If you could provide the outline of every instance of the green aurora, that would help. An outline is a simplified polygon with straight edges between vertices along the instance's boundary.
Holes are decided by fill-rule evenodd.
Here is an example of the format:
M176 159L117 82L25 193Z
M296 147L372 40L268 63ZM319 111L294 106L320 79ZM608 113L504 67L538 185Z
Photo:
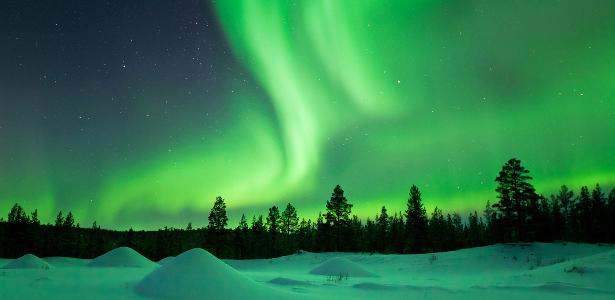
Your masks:
M575 188L598 183L610 189L615 183L615 1L445 1L441 0L401 1L217 1L213 9L235 60L258 85L254 86L228 80L224 84L231 92L215 94L227 105L227 113L214 116L222 132L197 126L172 133L179 137L172 146L161 143L131 154L131 160L103 161L101 151L93 150L90 160L106 162L98 176L86 176L70 155L19 140L9 127L0 130L4 145L15 143L22 153L15 158L0 157L0 211L5 213L16 200L28 210L38 208L43 222L51 221L59 209L72 210L83 227L95 221L108 228L158 228L166 225L183 227L188 221L203 227L216 195L226 199L233 228L240 215L265 214L268 207L293 202L301 216L314 219L323 208L335 183L342 185L358 217L372 217L383 204L391 211L403 211L409 188L414 183L421 189L428 211L437 205L446 212L482 211L487 200L494 200L494 179L505 160L518 157L531 172L538 191L547 195L564 184ZM56 192L70 186L71 193ZM152 129L143 124L143 132Z

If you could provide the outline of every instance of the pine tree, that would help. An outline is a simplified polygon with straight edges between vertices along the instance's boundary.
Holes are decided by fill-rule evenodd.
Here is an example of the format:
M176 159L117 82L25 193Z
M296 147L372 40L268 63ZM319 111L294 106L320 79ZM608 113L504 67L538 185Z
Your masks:
M297 212L294 206L290 203L288 203L285 209L282 214L281 224L283 232L288 236L292 235L297 229L297 225L298 227L299 220L297 216Z
M505 238L509 241L526 240L526 223L528 216L528 211L532 202L538 200L534 187L528 182L533 178L527 174L530 172L522 166L520 160L513 158L505 163L495 180L498 184L496 191L499 201L494 206L499 210L502 215L502 220L509 235Z
M13 207L11 209L8 215L8 223L22 224L26 224L29 220L25 212L25 211L19 204L15 203Z
M383 254L387 248L387 241L389 229L389 218L386 207L382 206L380 213L376 218L376 224L378 228L378 236L379 240L378 245L378 251Z
M58 227L62 227L65 221L64 220L62 213L62 211L60 211L57 216L55 222L55 227L60 228Z
M427 219L426 212L421 199L421 194L418 188L413 184L409 193L409 198L407 204L407 209L405 213L406 219L406 236L408 243L408 250L412 253L420 253L424 251L425 244L425 240L427 236Z
M245 214L242 214L241 218L238 225L235 229L235 240L234 238L235 246L235 254L237 258L242 259L248 258L248 251L247 247L248 243L248 232L249 230Z
M558 193L555 198L561 208L562 212L562 221L563 219L562 228L562 238L567 239L571 239L574 225L571 222L573 218L572 213L574 209L575 205L574 199L574 195L573 191L568 189L567 185L562 185Z
M331 242L331 225L327 222L326 224L321 212L319 212L316 222L315 250L318 252L327 251L332 251Z
M560 202L557 197L551 196L550 206L551 208L550 214L551 226L552 240L561 240L564 236L565 219L562 211Z
M592 242L602 242L606 241L607 233L608 229L604 226L608 223L608 220L606 198L599 184L596 184L595 188L592 190L591 199L591 208L593 219L591 231L592 235Z
M251 251L255 258L263 258L266 256L265 249L266 245L265 244L265 228L262 215L259 215L258 218L253 216L251 227L252 240L251 247L252 245Z
M335 251L343 250L344 231L349 227L350 215L353 204L349 204L340 185L336 185L331 196L330 200L327 201L326 206L327 210L326 217L327 223L331 225L333 230L335 246Z
M576 233L577 240L585 242L590 242L591 230L593 221L592 220L591 197L587 186L582 186L577 201L574 215L576 220Z
M75 223L74 217L71 211L70 210L63 222L62 226L67 228L71 228L75 227Z
M269 248L269 256L277 256L278 254L279 243L278 238L278 234L280 230L280 216L278 207L275 205L268 209L270 210L266 219L267 223L266 224L270 239Z
M428 222L429 232L427 240L429 241L429 248L433 251L441 251L445 249L445 242L444 237L446 232L445 223L444 217L441 209L436 206L433 211L431 217Z
M224 254L222 253L224 246L224 232L228 222L228 219L226 211L226 205L224 200L221 196L217 196L208 218L209 223L208 225L208 229L211 235L211 239L214 245L215 256L221 257Z
M615 230L612 229L615 228L615 188L613 188L610 192L608 198L608 205L607 203L608 209L607 208L608 213L608 217L609 216L607 225L610 230L608 230L609 236L609 240L611 243L615 242Z
M478 215L476 211L469 214L468 219L468 234L466 242L466 246L470 247L474 247L483 245L484 241L483 242L484 236L484 225L481 219Z
M284 237L285 251L292 251L296 250L296 245L294 235L298 229L299 221L295 207L290 203L288 203L285 209L282 214L281 219L281 226Z
M38 217L38 211L36 208L31 214L30 218L29 220L30 224L35 225L40 225L40 221Z

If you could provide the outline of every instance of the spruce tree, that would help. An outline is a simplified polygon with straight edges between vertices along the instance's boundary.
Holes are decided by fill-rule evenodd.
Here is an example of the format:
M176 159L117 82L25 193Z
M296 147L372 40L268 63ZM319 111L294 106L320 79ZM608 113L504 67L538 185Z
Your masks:
M221 196L217 196L208 218L209 223L208 228L215 231L223 231L227 225L228 221L226 210L226 205L224 200Z
M268 256L277 256L278 254L279 243L278 236L280 229L280 215L278 207L275 205L268 209L270 210L266 219L266 224L270 239L269 247L269 251Z
M64 223L64 219L62 213L62 211L60 211L57 216L54 224L56 228L62 227Z
M502 216L502 220L507 232L506 240L511 241L523 240L527 238L526 233L526 223L528 216L528 212L531 206L538 198L534 188L529 181L533 178L527 174L530 172L522 166L520 160L513 158L504 164L501 170L495 180L498 184L496 191L499 201L493 206L498 209Z
M241 218L238 225L235 229L234 241L235 247L235 256L240 259L248 258L248 251L247 247L248 243L248 232L249 230L245 214L242 214Z
M11 209L8 215L8 223L20 224L24 224L28 223L29 220L24 209L17 203L15 203L13 207Z
M417 186L413 184L410 189L408 202L407 203L407 209L405 213L406 219L406 238L408 242L408 250L412 253L420 253L424 251L425 244L425 240L427 236L427 219L426 212L421 199L421 194Z
M69 211L69 212L66 216L62 225L64 227L68 228L72 228L76 225L75 224L74 216L71 211Z
M378 246L378 251L383 254L387 248L387 237L389 230L389 218L386 207L382 206L380 213L376 218L376 224L378 228L378 237L379 241Z
M344 231L348 230L351 211L353 205L348 203L348 201L344 195L344 192L340 185L336 185L331 196L330 200L327 201L326 206L327 211L326 218L327 223L331 225L334 234L333 239L335 247L334 251L340 251L343 249Z
M568 189L567 185L562 185L558 193L555 197L555 200L558 202L562 212L562 232L561 234L563 239L571 239L574 225L571 222L574 216L572 214L575 208L574 195L573 191Z
M38 217L38 211L36 208L31 214L30 218L29 220L30 224L35 225L40 225L40 221Z
M259 215L258 218L253 216L251 227L252 240L251 247L251 251L255 258L263 258L266 256L265 249L266 245L265 244L265 228L262 215Z
M609 229L608 232L609 236L609 240L611 243L615 242L615 229L614 231L615 225L615 188L613 188L610 192L608 198L608 205L607 203L608 209L607 208L608 216L608 221L607 225Z
M445 247L445 241L444 237L446 232L445 222L443 214L441 209L436 206L433 211L431 217L428 221L428 239L429 243L428 247L433 251L442 251Z
M602 242L606 241L607 234L607 230L608 230L605 226L608 221L606 198L599 184L596 184L595 188L592 190L591 199L591 208L593 219L591 231L592 235L592 242Z
M588 242L591 240L592 232L593 219L592 212L592 207L591 198L589 190L587 186L582 186L578 198L576 205L576 212L575 212L577 228L577 239L584 242Z
M224 200L221 196L217 196L208 218L208 229L210 234L211 240L213 244L216 256L220 257L224 254L222 252L224 248L224 230L227 225L228 221L226 210L226 205Z
M295 251L296 245L294 235L298 229L299 221L295 207L290 203L288 203L285 209L282 213L281 220L281 228L284 235L284 246L286 251Z

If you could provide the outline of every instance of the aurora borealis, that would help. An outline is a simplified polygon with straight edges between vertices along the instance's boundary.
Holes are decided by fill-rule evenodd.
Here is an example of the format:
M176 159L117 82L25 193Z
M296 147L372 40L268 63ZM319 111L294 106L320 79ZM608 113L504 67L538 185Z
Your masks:
M373 216L383 204L393 211L402 210L412 183L420 187L428 210L437 205L446 211L482 210L486 201L494 199L494 179L503 162L517 156L532 173L538 192L548 194L564 183L576 189L581 185L615 186L615 2L606 0L452 1L265 1L235 0L210 3L203 1L65 1L9 1L0 12L0 30L3 41L0 50L0 212L4 215L16 201L29 211L37 207L43 222L50 222L58 210L72 210L83 227L95 220L107 228L156 228L166 226L204 225L216 195L226 199L233 228L238 216L265 213L268 207L293 202L302 217L316 218L336 183L343 186L357 216Z

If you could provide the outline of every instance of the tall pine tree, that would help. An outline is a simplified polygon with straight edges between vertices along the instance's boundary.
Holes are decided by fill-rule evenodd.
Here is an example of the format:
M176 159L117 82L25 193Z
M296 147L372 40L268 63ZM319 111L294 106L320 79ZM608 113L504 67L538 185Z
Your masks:
M406 219L406 238L408 242L408 250L412 253L419 253L425 250L425 241L427 237L427 226L428 228L426 211L423 205L420 191L416 185L412 185L410 189L408 202L407 203L407 209L405 213Z
M533 178L527 174L530 172L522 166L520 160L513 158L505 163L495 180L498 184L496 191L499 201L494 206L500 211L507 234L505 240L512 241L525 240L527 237L527 229L526 222L528 218L528 213L532 204L536 204L538 197L532 184L529 181Z
M330 198L325 205L327 210L326 217L327 222L332 227L332 231L334 244L334 251L340 251L344 249L344 237L345 231L349 228L349 224L351 211L353 205L349 203L344 194L344 192L340 185L336 185Z

